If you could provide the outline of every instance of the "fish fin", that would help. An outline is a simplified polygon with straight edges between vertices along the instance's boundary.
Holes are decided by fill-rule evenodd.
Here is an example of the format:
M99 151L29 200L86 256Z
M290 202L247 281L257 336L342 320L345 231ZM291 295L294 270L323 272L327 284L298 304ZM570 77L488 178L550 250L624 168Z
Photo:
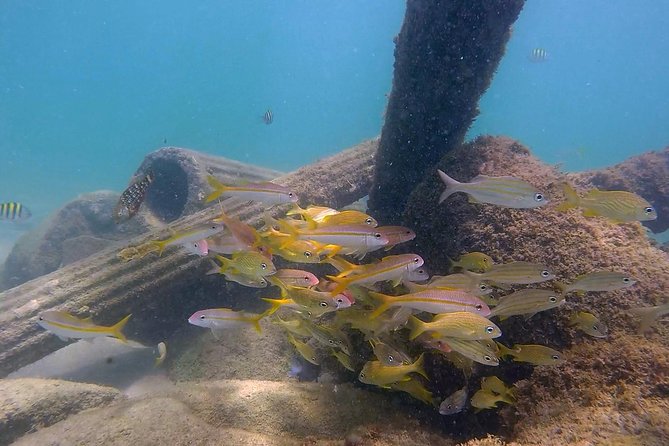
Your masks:
M261 299L267 302L271 305L270 309L266 310L263 314L267 313L265 314L268 316L274 313L282 306L287 304L289 300L290 299L277 299L263 298Z
M226 186L213 176L208 174L207 179L208 184L215 190L206 197L205 202L208 203L216 199L225 192Z
M499 321L503 321L509 318L509 316L497 316L499 319ZM492 313L494 313L494 309L490 316L491 317L496 316L496 315Z
M370 320L374 319L387 310L390 306L392 302L393 296L386 295L378 292L369 291L369 295L374 298L381 301L383 303L373 311L369 316Z
M507 348L504 344L495 341L499 348L499 357L508 356L513 356L514 351L508 347Z
M306 213L306 209L300 207L299 204L295 203L294 202L293 207L293 208L287 211L286 214L288 216L294 215L298 215L302 216Z
M267 312L271 310L268 310L263 313L258 315L257 317L251 318L250 319L250 323L251 321L253 327L258 333L262 333L262 329L259 322L265 317L270 314Z
M221 265L219 269L219 273L222 274L226 272L229 272L234 273L235 268L232 260L227 258L220 255L215 255L216 259L220 261Z
M596 217L601 215L596 211L592 209L583 209L582 214L585 217Z
M429 379L424 369L424 357L425 353L423 351L413 365L414 367L414 372L419 374L427 379Z
M455 261L451 258L447 256L446 258L447 264L447 270L450 274L451 273L457 268L459 268L458 262Z
M408 323L410 330L409 340L413 340L425 332L426 329L425 324L426 323L414 316L410 316Z
M352 264L354 263L349 262L340 256L333 256L328 258L323 262L329 264L336 268L341 274L347 274L356 269L360 267L360 265Z
M638 330L638 334L642 334L648 330L653 324L658 317L656 308L652 307L641 308L632 308L628 310L631 314L641 318L640 325Z
M110 328L113 337L118 339L123 342L128 342L125 336L122 332L123 329L132 315L133 314L129 314Z
M307 213L303 213L302 216L306 222L307 224L307 228L310 229L315 229L318 227L318 223Z
M62 341L68 342L71 339L69 338L61 335L57 335L58 338Z
M335 296L346 290L349 284L351 279L347 277L342 277L326 275L326 278L336 283L338 285L330 292L331 296Z
M208 262L212 267L209 271L205 273L206 275L219 274L220 272L220 266L213 261L212 259L208 259Z
M561 211L566 211L566 210L578 207L580 203L580 199L576 191L572 186L565 182L562 185L563 191L565 195L565 201L559 204L556 208L556 210Z
M224 331L225 330L211 328L212 335L213 335L216 340L220 340L223 335Z
M524 318L527 321L535 315L536 315L536 312L532 313L530 313L525 315ZM501 318L500 320L502 320Z
M402 281L401 277L393 279L390 282L392 287L394 288L400 285Z
M481 204L482 202L473 197L474 196L468 195L468 202L474 204Z
M562 282L557 281L553 283L556 289L563 294L566 294L568 285Z
M149 242L157 246L158 256L162 256L162 254L167 245L167 244L170 239L166 239L168 240L159 241L155 241Z
M446 187L446 188L442 193L439 198L439 203L441 203L447 199L453 193L457 192L456 187L457 185L462 184L452 178L442 171L438 169L437 171L440 178Z

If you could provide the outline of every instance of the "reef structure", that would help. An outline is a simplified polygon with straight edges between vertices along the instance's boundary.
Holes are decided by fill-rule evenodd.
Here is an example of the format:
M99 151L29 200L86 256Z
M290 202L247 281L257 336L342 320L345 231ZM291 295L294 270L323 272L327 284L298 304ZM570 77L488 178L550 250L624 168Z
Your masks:
M478 100L487 88L502 57L510 34L510 29L524 5L524 0L473 0L453 1L409 0L403 25L396 40L394 76L382 131L373 187L370 193L369 208L378 220L390 224L399 223L409 193L422 179L428 169L432 168L445 153L461 144L469 127L478 114Z
M469 414L467 424L483 419L496 425L503 419L507 432L500 427L498 433L522 444L560 445L582 444L596 437L595 444L668 444L669 349L666 345L669 325L660 325L644 336L637 335L638 321L626 310L636 307L661 304L667 299L669 256L652 243L640 223L616 225L603 218L585 218L578 209L560 213L554 208L563 199L560 185L572 177L534 158L528 149L508 137L481 137L450 152L435 166L409 197L403 223L416 231L416 250L425 258L428 269L434 273L446 273L448 259L470 251L483 251L499 263L515 260L541 263L552 269L560 281L569 283L580 274L605 269L626 272L638 281L634 286L617 291L602 293L569 294L565 305L527 320L517 317L498 322L504 336L498 340L506 344L543 344L561 350L567 360L558 366L536 368L505 362L496 368L484 367L473 377L495 375L518 385L518 406L501 410L497 416ZM460 181L468 181L477 175L512 175L526 180L545 193L552 202L536 209L508 209L490 205L469 203L465 194L455 194L437 205L443 187L436 172L437 167ZM577 332L567 324L573 311L590 311L609 326L610 333L607 339L594 339ZM437 362L431 370L440 382L450 382L438 377L441 372L447 375L452 366ZM581 193L596 184L581 181L575 185ZM623 443L635 438L641 439L641 443ZM457 389L455 385L446 394Z
M209 266L199 258L190 257L179 250L168 250L159 257L152 255L126 263L116 257L120 246L115 246L0 294L0 376L4 376L16 369L37 360L62 346L62 342L38 326L37 317L40 312L51 309L58 309L81 315L90 315L100 324L110 323L131 312L133 316L125 333L132 339L154 343L168 337L174 324L182 324L188 313L210 305L242 306L248 310L250 306L263 304L260 299L253 299L233 285L221 287L220 281L203 278ZM291 187L305 203L317 203L337 208L355 201L365 195L371 186L371 173L378 140L370 140L355 147L276 179L277 183ZM221 206L226 212L252 225L258 225L265 210L263 207L229 199L173 222L171 229L178 231L208 221L220 214ZM160 232L150 232L129 240L128 245L137 245L161 236Z

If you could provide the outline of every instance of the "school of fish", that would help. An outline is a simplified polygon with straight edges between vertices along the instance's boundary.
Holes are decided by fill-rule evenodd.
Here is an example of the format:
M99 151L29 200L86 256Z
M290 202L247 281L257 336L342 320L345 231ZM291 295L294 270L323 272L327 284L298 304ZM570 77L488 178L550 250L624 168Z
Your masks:
M201 309L187 318L188 323L211 330L214 337L224 343L226 331L250 326L260 333L262 320L269 319L285 331L286 339L304 361L317 365L330 355L362 383L407 394L438 409L445 417L466 410L468 402L476 411L516 402L515 390L493 375L482 379L480 389L470 396L469 384L441 400L432 393L444 394L443 389L433 389L425 363L426 351L435 352L461 370L468 384L475 363L495 368L503 359L538 366L556 366L568 359L549 346L528 344L505 344L502 322L511 316L528 318L566 304L568 294L620 290L634 285L637 281L624 271L590 271L568 282L544 286L556 277L550 266L528 261L515 261L499 264L486 254L472 251L449 263L450 275L428 277L422 256L415 253L394 254L386 252L416 236L410 228L380 225L372 216L358 210L338 210L321 206L299 207L296 192L273 182L225 185L212 176L207 179L212 191L206 198L207 203L227 196L263 204L268 208L261 228L253 227L222 211L216 219L162 239L122 249L117 256L126 262L175 247L204 258L212 265L209 273L250 288L267 288L267 309L259 314L228 308ZM442 203L455 193L466 193L471 203L485 203L508 208L531 209L549 204L549 197L519 178L478 176L469 183L461 183L441 171L436 172L446 187L438 202ZM567 201L557 206L560 212L579 207L586 217L602 216L617 224L658 218L653 208L641 197L622 191L591 191L582 198L568 185L564 186ZM40 314L38 324L65 340L109 335L127 343L122 331L130 315L108 328L59 310ZM133 184L113 216L129 218L136 212L152 179L149 174ZM592 313L581 311L572 313L568 324L594 338L606 338L609 328ZM642 319L641 330L645 330L660 316L669 313L668 305L631 310ZM369 342L369 348L355 350L349 336L356 330ZM156 364L162 363L166 355L166 344L159 343ZM317 275L303 268L315 265L330 272ZM268 210L277 205L284 206L279 218ZM490 297L493 290L505 292L504 296ZM306 266L280 267L287 262ZM372 255L376 260L361 262Z

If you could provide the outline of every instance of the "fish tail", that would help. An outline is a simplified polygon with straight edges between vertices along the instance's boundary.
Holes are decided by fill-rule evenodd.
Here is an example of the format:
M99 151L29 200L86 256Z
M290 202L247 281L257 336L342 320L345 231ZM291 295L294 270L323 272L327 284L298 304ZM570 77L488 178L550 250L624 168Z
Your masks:
M123 342L127 342L127 338L125 336L122 332L123 328L127 323L131 316L131 313L110 328L113 337L118 339Z
M348 273L360 267L359 266L350 262L339 256L334 257L328 258L325 262L330 264L336 268L340 273L344 273L344 272Z
M499 357L508 356L516 356L514 355L515 351L511 349L503 344L499 342L496 342L499 348Z
M208 184L215 190L207 196L205 202L208 203L216 199L225 192L227 187L218 180L212 175L208 175L207 180Z
M280 232L287 235L285 242L281 246L281 248L284 248L290 244L297 240L299 233L291 224L284 220L276 220Z
M369 294L372 297L382 302L380 306L375 309L369 316L370 320L374 319L387 310L392 304L393 296L387 295L381 293L370 291Z
M331 292L331 296L335 296L347 289L350 282L350 278L326 275L326 278L336 283L337 285Z
M262 329L259 322L265 317L269 315L271 308L260 314L255 317L249 319L249 322L251 322L253 326L253 327L258 333L262 333Z
M209 262L212 267L206 274L207 275L217 274L220 273L220 266L213 261L212 259L208 259Z
M566 294L568 291L568 285L562 282L557 281L553 283L556 289L563 294Z
M167 244L169 240L159 241L154 241L148 242L156 246L158 252L158 256L162 256L162 254L167 245Z
M274 218L270 212L266 211L262 214L262 219L264 223L264 227L269 231L272 232L272 231L276 232L275 229L279 227L279 223L276 218Z
M566 211L566 210L578 207L580 203L580 199L576 191L572 186L565 182L562 186L566 201L562 202L557 206L556 210L561 211Z
M220 261L221 265L219 269L219 273L223 274L225 272L229 272L234 269L233 263L232 260L227 258L220 255L216 255L216 259Z
M447 256L447 266L449 273L451 273L455 271L456 269L461 268L460 263L455 261L449 257Z
M311 229L315 229L318 227L318 223L309 215L306 213L302 215L307 224L307 228Z
M427 379L429 379L424 369L424 357L425 353L423 351L413 365L413 372L417 373L426 378Z
M298 215L303 216L306 212L306 210L300 207L299 204L295 203L294 202L293 207L293 208L287 211L286 214L288 216L294 215Z
M457 191L457 186L461 183L456 180L452 178L442 171L438 169L437 171L440 178L446 187L446 188L440 196L439 199L439 204L446 200L449 196Z
M266 316L267 316L271 315L277 311L280 307L288 303L289 299L277 299L263 298L261 299L269 303L270 303L271 307L262 314Z
M409 327L411 331L408 339L413 340L419 336L426 331L425 322L419 319L414 316L411 316L408 321Z

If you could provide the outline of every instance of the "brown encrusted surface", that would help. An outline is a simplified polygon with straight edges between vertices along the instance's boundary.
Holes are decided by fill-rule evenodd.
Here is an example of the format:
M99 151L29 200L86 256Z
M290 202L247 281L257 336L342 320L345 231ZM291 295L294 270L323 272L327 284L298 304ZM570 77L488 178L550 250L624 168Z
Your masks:
M432 273L445 273L448 258L473 250L488 252L496 262L523 260L543 263L552 268L560 280L568 282L580 274L599 269L625 270L639 281L633 287L615 292L568 295L567 304L558 309L539 314L528 321L516 316L500 323L504 343L538 343L562 349L569 362L558 367L532 368L504 362L499 368L481 368L480 375L497 375L511 382L523 378L516 415L510 416L516 409L510 408L502 411L504 422L499 432L523 444L616 444L644 434L642 444L669 444L664 426L669 422L665 414L669 352L665 341L669 327L660 325L649 338L636 335L637 323L626 311L630 307L663 303L669 288L669 258L666 253L652 246L641 224L615 225L601 218L587 219L578 211L556 212L555 205L562 200L559 184L566 176L533 157L525 147L508 138L481 137L446 156L437 166L457 180L468 181L478 174L518 176L532 183L551 198L551 204L539 209L518 210L468 203L465 194L456 194L440 205L436 204L443 187L435 171L410 196L404 223L417 231L416 249L426 260ZM572 310L586 310L596 314L610 327L609 339L594 339L575 332L566 325ZM502 427L515 425L513 435Z
M591 184L603 190L625 190L637 193L647 199L656 209L658 213L658 220L643 223L655 233L666 231L669 227L669 147L659 151L651 151L628 159L621 163L605 169L577 173L569 175L570 180L583 184Z

